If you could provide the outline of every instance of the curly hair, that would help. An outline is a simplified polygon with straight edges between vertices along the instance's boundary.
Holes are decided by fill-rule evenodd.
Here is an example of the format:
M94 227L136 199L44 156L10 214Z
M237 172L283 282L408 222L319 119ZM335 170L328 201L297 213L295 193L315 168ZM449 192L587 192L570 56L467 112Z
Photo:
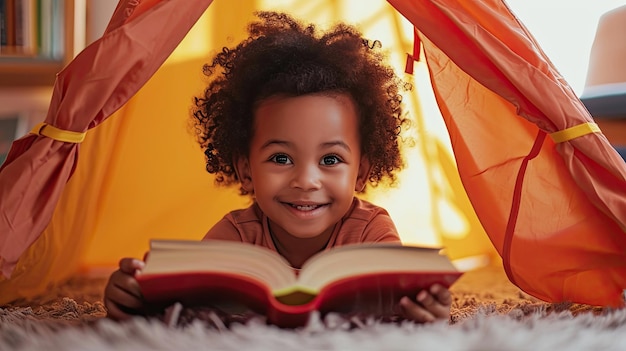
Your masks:
M385 64L379 41L367 41L356 28L343 24L338 24L321 35L313 24L304 25L286 14L273 12L257 12L258 20L250 23L248 29L249 37L233 48L224 48L213 59L211 64L204 64L203 71L209 78L209 83L202 96L195 97L191 123L198 141L206 156L206 171L216 175L216 184L231 185L239 183L233 162L236 156L248 155L253 132L255 108L265 99L275 96L295 97L309 94L330 93L345 93L351 97L357 109L362 153L368 158L372 166L368 184L375 186L384 181L394 184L396 180L395 172L403 167L403 163L399 145L401 128L408 120L403 117L400 89L405 86L390 66ZM239 188L242 195L248 194L244 189Z

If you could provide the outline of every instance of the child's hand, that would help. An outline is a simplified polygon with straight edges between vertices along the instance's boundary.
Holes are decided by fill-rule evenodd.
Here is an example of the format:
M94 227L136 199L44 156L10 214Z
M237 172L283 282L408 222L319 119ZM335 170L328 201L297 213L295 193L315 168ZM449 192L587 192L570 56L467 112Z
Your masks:
M115 271L110 277L104 292L104 303L107 310L107 317L116 320L126 320L139 312L143 305L143 300L139 286L134 276L136 271L144 268L144 262L137 259L129 258L122 258L119 263L119 270Z
M448 289L438 284L434 284L427 290L425 289L419 292L414 300L413 300L406 296L401 299L399 305L405 317L417 322L424 323L433 322L439 319L449 319L452 299L451 295Z

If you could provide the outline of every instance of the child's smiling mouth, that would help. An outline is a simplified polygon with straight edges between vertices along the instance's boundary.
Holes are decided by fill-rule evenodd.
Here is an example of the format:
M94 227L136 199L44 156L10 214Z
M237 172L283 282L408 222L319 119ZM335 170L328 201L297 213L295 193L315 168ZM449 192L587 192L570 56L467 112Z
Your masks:
M288 206L291 208L301 212L310 212L327 206L330 205L326 203L318 204L313 204L309 203L305 204L301 204L288 202L282 202L283 204Z

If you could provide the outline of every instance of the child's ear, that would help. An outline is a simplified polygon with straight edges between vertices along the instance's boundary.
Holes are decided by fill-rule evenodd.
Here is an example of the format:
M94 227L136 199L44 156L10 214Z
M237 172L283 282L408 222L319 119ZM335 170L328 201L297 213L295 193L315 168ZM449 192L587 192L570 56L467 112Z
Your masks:
M253 187L250 168L249 162L247 157L239 156L241 157L237 157L234 163L235 165L235 171L243 189L250 193L254 191Z
M355 185L355 192L361 192L364 190L369 178L370 173L372 168L370 162L368 158L363 156L361 159L359 166L359 170L357 175L357 179Z

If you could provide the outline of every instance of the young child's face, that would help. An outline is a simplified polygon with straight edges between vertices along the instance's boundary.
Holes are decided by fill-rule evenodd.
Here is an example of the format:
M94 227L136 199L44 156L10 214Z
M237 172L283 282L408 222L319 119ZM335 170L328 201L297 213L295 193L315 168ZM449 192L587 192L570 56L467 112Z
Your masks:
M238 171L244 188L254 193L257 203L271 221L272 230L283 230L295 237L310 238L329 232L350 208L355 190L361 190L367 179L369 168L367 161L361 155L357 115L353 101L345 95L326 96L322 95L308 95L292 98L272 98L262 102L256 110L254 131L248 160L243 159L238 162Z

